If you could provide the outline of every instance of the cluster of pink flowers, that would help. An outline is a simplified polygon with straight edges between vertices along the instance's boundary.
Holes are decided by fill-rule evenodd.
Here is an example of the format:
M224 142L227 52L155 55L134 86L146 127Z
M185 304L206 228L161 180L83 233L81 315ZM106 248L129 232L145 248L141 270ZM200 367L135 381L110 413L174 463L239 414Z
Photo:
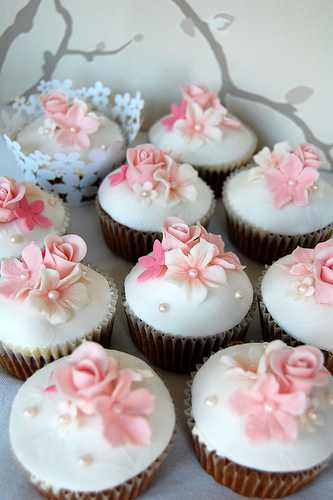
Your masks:
M245 418L245 434L253 444L259 444L274 439L283 443L294 442L298 437L299 425L308 424L309 430L314 423L320 425L321 415L313 406L311 395L314 388L327 385L327 371L323 368L324 356L320 350L311 346L300 346L293 349L288 347L282 341L274 341L267 345L265 351L256 365L249 368L253 382L250 388L237 390L228 402L234 413ZM249 377L249 371L244 372L245 376Z
M162 242L155 240L153 247L153 255L144 256L139 258L139 264L146 269L138 278L139 282L159 277L163 277L165 281L174 284L183 289L189 301L199 304L205 300L209 287L214 288L228 284L226 270L244 269L235 253L224 251L224 243L220 235L209 234L199 222L194 226L188 226L180 219L176 217L170 217L164 221L162 230L163 234Z
M304 280L298 287L298 294L310 295L309 288L318 303L333 305L333 238L322 243L318 243L314 249L310 249L297 247L292 253L293 264L288 265L284 264L278 264L285 268L292 274L298 276L305 276Z
M44 209L44 201L39 199L34 200L30 205L27 198L28 197L39 192L39 188L32 183L18 183L12 178L8 176L0 176L0 224L11 222L16 219L21 220L25 228L29 231L33 230L36 225L44 227L51 226L51 221L41 214Z
M273 202L275 207L279 209L291 202L298 206L303 206L309 204L309 193L318 191L319 186L316 182L319 177L318 169L322 164L318 150L314 145L308 144L300 144L293 151L287 142L283 142L275 145L273 151L270 151L268 147L264 147L258 154L254 156L254 160L260 166L252 168L250 173L251 179L262 178L264 187L273 192Z
M52 384L44 391L52 398L61 399L75 406L78 412L85 416L98 416L101 420L103 428L103 434L113 447L123 446L129 443L140 446L149 443L151 439L151 427L147 418L153 411L155 397L145 388L132 389L132 384L142 379L141 375L129 369L121 368L118 361L113 357L108 355L101 345L93 342L84 342L72 353L67 361L59 365L52 374Z
M79 150L89 149L90 141L89 135L97 131L100 125L100 120L95 113L89 111L87 104L80 99L76 98L70 104L67 93L63 88L56 88L38 97L44 110L44 125L37 131L49 138L55 138L56 143L61 146L68 145L73 145Z
M194 151L206 143L211 144L220 142L223 134L222 127L226 127L238 130L242 128L241 123L236 119L229 116L226 108L221 104L219 99L214 93L210 92L204 84L194 82L182 87L183 99L180 105L171 104L171 115L162 120L162 124L168 127L169 132L173 131L185 139L189 149Z
M90 301L84 281L88 279L87 269L79 263L86 254L87 248L83 239L77 235L66 235L62 237L55 235L48 235L45 239L45 247L42 251L33 241L23 249L21 259L1 259L0 294L14 300L25 300L28 306L46 315L51 324L57 324L66 322L71 318L74 309L82 310Z
M127 150L127 164L122 166L119 172L109 175L110 186L114 186L126 180L128 185L136 195L141 203L148 205L153 202L162 205L176 206L179 202L186 200L193 202L197 199L197 189L194 184L198 177L198 173L193 167L188 164L178 164L174 159L170 157L169 153L161 150L151 144L144 144Z

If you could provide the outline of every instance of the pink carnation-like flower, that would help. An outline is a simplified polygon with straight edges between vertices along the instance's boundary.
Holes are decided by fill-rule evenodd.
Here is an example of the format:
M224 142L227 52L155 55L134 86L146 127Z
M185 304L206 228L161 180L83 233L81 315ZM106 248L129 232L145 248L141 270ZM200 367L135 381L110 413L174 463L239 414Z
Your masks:
M279 384L273 374L265 373L259 377L251 388L237 391L233 395L229 401L230 407L237 415L245 417L246 421L245 429L245 433L251 442L256 443L262 443L273 438L280 442L285 443L295 442L298 432L296 417L300 416L304 411L306 404L306 397L305 393L299 391L291 393L281 393Z
M167 126L167 131L169 132L173 130L173 126L176 121L185 117L187 101L183 99L179 107L175 104L174 103L170 105L171 116L169 116L165 118L161 121L161 124Z
M35 200L29 205L27 198L24 196L19 203L19 207L15 208L13 212L18 219L22 219L26 228L30 231L34 229L35 225L43 227L48 227L52 225L51 221L46 217L40 214L44 209L44 200Z
M45 111L45 116L48 117L53 115L56 113L66 114L68 109L68 99L67 92L62 88L55 88L47 93L40 96L39 99Z
M185 255L180 248L176 248L165 253L165 262L167 269L165 276L165 280L183 289L189 301L195 304L199 304L203 302L207 295L209 287L219 287L227 282L226 274L223 268L212 264L213 259L216 255L216 246L203 240L191 248L189 254Z
M164 193L163 198L164 202L171 206L174 206L183 200L192 202L196 201L198 193L194 184L198 176L198 172L189 164L179 164L173 161L165 168L158 169L154 174L154 179L159 182L159 188L163 185Z
M89 135L97 131L101 122L91 114L89 116L86 104L82 101L77 99L71 108L69 108L66 114L63 114L58 112L52 115L52 119L60 129L56 136L56 141L58 145L73 145L78 149L88 149L90 145L90 140Z
M271 370L278 378L282 392L286 392L291 393L297 391L303 391L308 397L314 386L322 386L327 384L327 372L322 371L324 360L324 356L320 350L312 346L307 346L299 346L293 349L285 349L273 350L268 357L268 363Z
M62 236L52 235L48 235L45 239L45 247L43 251L43 262L47 268L57 270L61 279L70 274L78 263L85 257L87 250L87 246L84 240L79 235L66 235Z
M184 254L188 254L190 250L193 246L196 239L198 239L201 233L201 227L197 226L187 226L182 219L175 217L169 217L163 222L162 229L163 236L162 241L162 247L164 251L168 251L176 248L180 248Z
M217 144L222 138L222 131L219 126L222 118L221 112L213 108L210 108L204 111L202 109L197 103L187 103L186 114L186 118L175 122L173 130L187 141L187 147L192 151L196 150L206 143L211 144Z
M303 206L308 204L308 190L314 183L318 179L319 175L317 170L311 167L304 167L302 162L296 155L292 153L287 161L282 164L279 169L275 168L266 170L263 179L263 183L265 188L273 192L273 202L275 207L279 209L288 203L291 202L298 206Z
M154 178L154 173L161 168L166 168L169 164L173 162L172 158L164 152L151 144L143 144L133 148L129 148L127 151L127 155L128 167L126 171L126 178L130 187L137 183L142 185L146 182L151 182L154 189L157 183L157 182Z
M19 207L19 203L25 195L26 191L26 187L23 183L18 183L12 178L8 176L0 176L0 223L4 223L9 222L15 219L14 209Z
M318 149L314 145L310 144L299 144L293 152L295 155L299 157L305 167L311 167L317 169L324 163L320 161L320 154Z
M153 256L147 255L148 256L143 256L138 259L139 264L146 269L143 273L141 273L137 279L140 282L144 281L148 279L153 279L164 274L166 269L165 265L165 254L160 241L155 239L153 246Z

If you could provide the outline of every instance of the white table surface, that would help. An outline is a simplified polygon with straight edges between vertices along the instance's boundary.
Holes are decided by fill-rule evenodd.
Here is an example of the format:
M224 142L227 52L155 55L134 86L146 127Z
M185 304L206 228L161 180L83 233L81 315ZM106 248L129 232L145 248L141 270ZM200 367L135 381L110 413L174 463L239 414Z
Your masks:
M170 372L155 368L167 385L174 399L177 410L177 432L173 446L151 484L139 498L143 500L188 500L215 499L234 500L244 498L219 485L201 467L196 458L191 438L184 413L184 394L189 376ZM16 393L23 382L7 373L0 365L0 500L38 500L42 498L33 487L17 465L11 453L8 437L8 421L12 403ZM76 233L84 238L88 246L88 252L84 261L95 265L109 273L117 285L118 293L122 290L124 278L130 270L132 265L113 254L104 242L94 204L83 207L70 207L70 221L68 233ZM333 462L317 479L297 493L288 497L291 500L331 500L333 496ZM118 303L111 347L145 359L133 343L129 335L121 302L119 299ZM17 180L24 180L21 173L0 136L0 175L12 175ZM226 246L226 250L236 251L229 241L226 233L224 215L220 199L209 228L210 232L221 234ZM237 252L247 272L254 285L264 266L253 262ZM260 340L261 336L258 313L256 313L246 339ZM323 171L323 177L333 184L333 174ZM146 136L141 132L135 143L145 142Z

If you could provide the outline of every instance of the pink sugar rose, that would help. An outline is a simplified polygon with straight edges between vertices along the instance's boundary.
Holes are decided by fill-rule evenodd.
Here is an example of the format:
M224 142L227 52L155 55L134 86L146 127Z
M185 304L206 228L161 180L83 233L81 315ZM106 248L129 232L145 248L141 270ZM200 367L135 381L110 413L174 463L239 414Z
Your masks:
M43 262L46 267L58 271L61 280L62 279L70 274L78 262L79 262L86 256L87 248L85 241L79 235L66 235L61 237L56 235L48 235L45 239L45 248L43 251Z
M320 154L318 149L314 145L310 144L299 144L293 152L297 156L303 161L305 167L311 167L317 169L323 164L320 160Z
M55 88L46 94L42 94L39 99L45 111L46 118L56 113L66 114L68 109L68 97L66 91L62 88Z
M315 298L320 303L333 305L333 239L328 240L328 241L317 244L314 251L313 273L315 280Z
M25 195L26 190L26 186L24 184L18 183L12 178L8 176L0 176L0 223L5 223L14 220L16 216L13 211L15 208L19 207L19 201L22 200Z
M71 401L84 413L91 416L95 411L95 402L97 398L105 395L109 397L113 389L113 384L118 375L118 363L115 358L108 356L102 346L94 342L87 341L80 345L70 356L69 361L59 365L54 372L54 381L56 383L45 391L51 393L55 391L61 394L64 398Z
M133 148L129 148L127 151L127 155L128 167L126 173L126 178L129 185L132 188L134 184L138 183L142 185L146 182L151 182L154 189L157 183L153 176L156 171L161 168L167 168L169 164L174 160L163 151L151 144L143 144Z
M183 94L185 100L190 103L197 103L205 111L208 107L212 107L216 109L221 109L222 107L218 98L215 94L210 91L203 83L194 82L181 87Z
M283 392L291 393L297 391L302 391L309 397L313 386L322 386L326 384L327 380L327 372L323 370L324 356L320 350L312 346L303 345L292 349L284 349L272 350L268 357L268 363L270 368L278 378L281 388Z
M201 233L201 228L197 226L187 226L182 219L175 217L168 217L163 223L162 230L163 234L162 245L164 251L168 251L176 248L180 248L184 252L188 254L190 250L193 246L196 239L198 239Z

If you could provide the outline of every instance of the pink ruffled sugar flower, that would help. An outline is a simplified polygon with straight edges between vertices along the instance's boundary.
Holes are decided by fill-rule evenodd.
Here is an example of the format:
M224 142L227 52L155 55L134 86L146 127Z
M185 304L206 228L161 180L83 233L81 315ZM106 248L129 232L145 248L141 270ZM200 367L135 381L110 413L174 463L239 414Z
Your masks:
M165 252L176 248L180 248L184 253L188 253L195 243L195 242L199 237L201 233L201 230L199 226L187 226L181 218L175 217L169 217L163 222L162 229L163 237L162 242L162 246Z
M142 185L147 181L152 183L153 189L156 185L158 181L154 179L154 174L158 169L167 167L173 160L168 154L151 144L143 144L133 148L129 148L127 151L127 157L128 167L126 171L126 178L130 187L137 183Z
M25 195L26 191L26 187L23 183L18 183L12 178L8 176L0 176L0 224L12 221L16 218L14 211L15 208L19 207L19 203Z
M64 89L59 87L51 90L48 93L40 95L39 100L45 112L45 117L48 117L57 113L66 114L69 106L67 93Z

